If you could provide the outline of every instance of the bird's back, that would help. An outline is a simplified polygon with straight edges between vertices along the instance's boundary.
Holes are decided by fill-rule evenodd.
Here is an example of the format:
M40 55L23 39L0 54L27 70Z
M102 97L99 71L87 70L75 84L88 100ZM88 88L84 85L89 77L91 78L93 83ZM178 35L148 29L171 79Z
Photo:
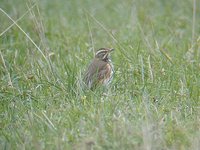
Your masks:
M89 88L93 88L92 87L97 85L99 82L103 83L102 80L107 76L109 76L109 73L111 68L108 68L109 63L101 60L99 60L95 58L91 63L88 68L84 77L84 80L86 84Z

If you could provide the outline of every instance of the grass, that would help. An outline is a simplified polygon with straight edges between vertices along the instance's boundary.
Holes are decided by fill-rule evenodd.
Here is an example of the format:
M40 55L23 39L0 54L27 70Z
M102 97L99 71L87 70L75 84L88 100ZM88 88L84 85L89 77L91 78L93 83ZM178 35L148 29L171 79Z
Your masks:
M200 141L200 43L200 19L199 1L193 1L171 0L167 1L145 0L128 0L124 1L114 0L102 0L101 2L89 0L84 1L68 0L49 1L1 0L0 6L3 11L0 11L0 65L0 149L148 149L198 149ZM113 81L106 90L100 88L93 91L84 91L77 81L80 81L82 74L93 57L93 51L102 47L112 47L116 49L112 56L115 69ZM15 25L8 17L16 21ZM6 30L12 23L12 27ZM8 15L6 17L4 10Z

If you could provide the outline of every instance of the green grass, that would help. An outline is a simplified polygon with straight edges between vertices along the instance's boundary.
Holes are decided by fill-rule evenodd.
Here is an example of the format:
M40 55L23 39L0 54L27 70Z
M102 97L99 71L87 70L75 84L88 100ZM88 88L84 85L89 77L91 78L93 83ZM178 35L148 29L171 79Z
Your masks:
M87 0L83 1L75 0L40 1L10 0L1 0L0 6L12 19L17 20L30 8L29 12L17 23L21 30L15 25L2 35L0 37L0 149L112 149L142 149L152 150L169 149L200 149L200 76L200 3L196 0L196 8L193 13L193 2L180 0L157 1L153 0L127 0L123 1L117 0L103 0L99 1ZM99 88L94 91L84 91L77 81L80 81L82 74L93 57L93 50L103 47L111 47L115 48L112 58L115 68L114 78L107 90ZM4 32L13 22L0 10L0 33ZM32 40L39 47L37 48L31 41Z

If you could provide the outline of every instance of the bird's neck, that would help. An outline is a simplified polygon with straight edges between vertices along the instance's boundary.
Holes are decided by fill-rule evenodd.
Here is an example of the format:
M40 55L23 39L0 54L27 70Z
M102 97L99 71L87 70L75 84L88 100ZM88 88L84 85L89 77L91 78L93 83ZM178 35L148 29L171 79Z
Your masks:
M108 58L104 59L96 58L96 60L101 61L107 62L111 62L112 61Z

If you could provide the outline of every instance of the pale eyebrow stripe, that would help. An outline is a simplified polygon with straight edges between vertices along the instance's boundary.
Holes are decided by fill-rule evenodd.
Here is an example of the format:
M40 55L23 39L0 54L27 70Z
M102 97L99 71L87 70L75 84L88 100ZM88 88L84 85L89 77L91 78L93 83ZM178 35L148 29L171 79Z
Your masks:
M96 54L97 56L99 53L106 52L107 52L107 50L99 50L101 51L97 51Z

